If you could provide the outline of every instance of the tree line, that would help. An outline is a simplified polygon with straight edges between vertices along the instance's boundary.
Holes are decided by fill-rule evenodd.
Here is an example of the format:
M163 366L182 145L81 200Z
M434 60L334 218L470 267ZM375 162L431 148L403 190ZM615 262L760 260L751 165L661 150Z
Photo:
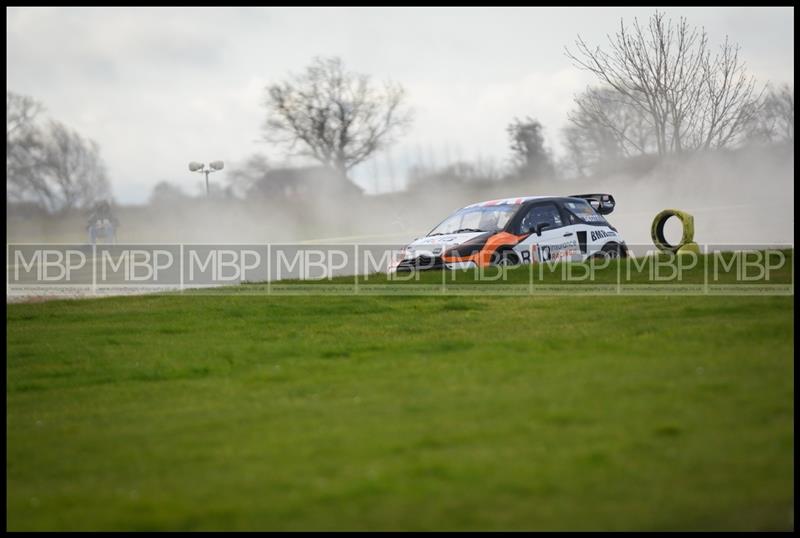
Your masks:
M660 158L703 151L729 149L749 143L793 142L793 88L786 84L776 87L766 84L760 87L741 57L739 45L726 38L714 48L705 29L692 26L684 16L674 21L658 10L643 24L636 18L628 26L623 19L604 45L590 45L578 35L573 48L565 47L565 56L578 68L590 72L597 82L577 95L562 132L566 157L557 163L545 143L544 128L535 117L514 118L506 129L510 153L508 167L502 171L482 163L458 162L436 170L415 167L410 170L410 183L492 181L498 179L529 179L592 175L626 160L642 157ZM352 167L395 142L409 126L413 116L404 106L406 94L400 85L387 83L382 87L371 85L368 76L347 71L340 58L317 58L303 73L266 88L265 106L269 117L263 127L266 141L285 145L291 155L304 155L346 176ZM255 156L239 167L232 176L253 183L270 167L264 156Z
M7 203L33 204L51 213L56 213L89 206L95 202L109 197L111 193L110 184L105 165L100 155L99 145L60 122L52 119L44 120L42 116L44 109L43 105L31 97L7 91Z
M726 38L714 49L704 29L691 26L685 17L675 21L656 11L643 26L635 17L630 27L621 20L617 32L607 36L607 44L590 46L579 35L572 50L565 48L565 53L575 66L594 75L599 84L576 97L575 108L569 115L570 124L564 132L569 158L582 175L603 161L652 154L662 156L735 147L748 142L793 142L793 88L785 85L776 88L768 85L759 87L740 56L740 47Z
M439 171L411 170L412 183L425 183L453 177L465 179L529 179L597 173L610 163L646 156L655 158L736 147L748 143L793 142L793 87L759 85L740 56L740 46L726 38L714 48L705 30L691 25L683 16L676 21L657 11L645 22L621 23L603 45L590 45L580 36L564 52L573 65L592 74L597 82L577 95L562 132L566 157L557 164L545 142L544 127L535 117L514 118L507 127L510 155L508 168L503 172L469 163L458 163ZM353 168L393 145L406 133L414 120L405 89L397 82L375 83L368 75L350 71L339 57L317 57L303 71L266 87L262 104L267 115L262 127L263 141L285 149L287 155L304 157L331 171L333 176L348 181ZM34 202L51 212L84 206L109 193L109 183L97 144L56 121L39 122L42 106L30 97L7 92L7 154L8 200ZM262 154L257 154L230 170L231 189L244 196L274 168ZM162 182L153 192L160 198L180 197L180 190Z

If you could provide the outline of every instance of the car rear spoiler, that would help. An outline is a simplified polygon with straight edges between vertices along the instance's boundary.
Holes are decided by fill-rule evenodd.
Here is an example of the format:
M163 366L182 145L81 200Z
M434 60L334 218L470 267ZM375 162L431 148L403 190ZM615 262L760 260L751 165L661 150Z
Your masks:
M602 193L595 194L582 194L572 195L573 198L580 198L588 201L593 208L601 215L607 215L613 212L615 205L615 201L613 195Z

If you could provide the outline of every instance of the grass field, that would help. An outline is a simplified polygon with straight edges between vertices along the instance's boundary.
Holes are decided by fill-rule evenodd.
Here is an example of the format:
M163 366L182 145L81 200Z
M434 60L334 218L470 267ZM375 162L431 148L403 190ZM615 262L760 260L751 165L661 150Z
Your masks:
M474 297L221 295L183 294L7 305L7 529L338 529L642 529L793 530L793 297L697 296Z

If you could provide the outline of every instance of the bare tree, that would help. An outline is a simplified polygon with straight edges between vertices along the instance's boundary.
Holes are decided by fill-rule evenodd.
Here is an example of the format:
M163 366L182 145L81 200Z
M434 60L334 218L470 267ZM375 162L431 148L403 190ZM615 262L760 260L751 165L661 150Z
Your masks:
M110 196L110 186L105 167L99 153L99 147L96 142L84 138L76 132L57 121L50 121L42 140L43 156L37 176L39 181L48 192L48 211L60 211L87 207L96 201Z
M375 152L392 144L410 123L412 114L404 108L405 92L401 85L386 82L381 89L372 85L368 76L347 71L339 57L315 58L303 74L291 76L288 81L268 86L265 105L269 115L264 126L265 137L268 141L287 144L294 154L309 156L345 175L354 166L362 162Z
M260 153L253 153L246 161L241 164L234 164L227 176L229 188L234 195L240 197L244 198L255 183L263 179L272 168L266 156Z
M759 102L764 92L763 88L756 93L754 78L747 75L744 63L739 60L739 46L730 44L727 38L713 59L708 56L704 57L701 81L703 86L699 92L699 120L691 126L697 127L691 140L694 148L710 149L726 147L738 141L744 133L746 125L757 111Z
M563 131L567 147L568 159L579 174L584 175L598 164L649 153L655 151L654 135L649 121L642 111L618 92L610 88L602 88L594 87L587 90L575 98L576 109L568 113L569 124Z
M42 126L37 120L43 109L42 105L30 97L7 91L7 197L10 202L33 202L50 212L66 210L88 206L98 199L110 196L110 186L97 144L93 141L86 139L59 122L50 121Z
M7 90L7 140L16 139L33 130L37 116L42 112L43 108L39 102L28 96L17 94Z
M648 119L658 155L730 146L740 137L759 97L753 80L739 56L739 47L725 39L718 52L712 56L705 30L690 26L682 16L676 24L657 11L643 28L635 17L632 28L628 28L621 19L619 30L612 36L608 35L608 48L591 47L578 35L575 53L566 48L566 54L576 66L595 74L601 82L619 93L621 99L638 109Z
M573 171L582 176L590 174L601 163L619 160L621 153L619 145L613 133L598 124L590 123L584 125L571 124L563 129L564 143L567 153L560 164L566 171Z
M543 132L543 127L539 121L527 116L524 120L516 118L507 128L514 162L519 173L536 177L545 176L553 176L554 168L550 152L545 148Z
M794 99L793 88L786 84L781 86L779 91L773 94L767 105L769 112L775 119L775 130L777 137L781 140L794 143Z
M794 137L794 103L793 88L786 83L777 88L769 87L762 100L757 111L753 116L747 126L747 136L748 140L759 142L786 142L793 143Z
M7 196L10 202L28 201L32 198L38 202L46 202L49 193L37 181L38 166L42 158L42 146L40 129L36 122L43 109L42 105L31 97L22 95L7 90Z

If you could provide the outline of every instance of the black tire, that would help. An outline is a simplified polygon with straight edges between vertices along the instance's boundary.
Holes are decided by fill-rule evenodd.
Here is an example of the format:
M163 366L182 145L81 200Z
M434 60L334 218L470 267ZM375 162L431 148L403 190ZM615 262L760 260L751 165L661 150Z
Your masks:
M492 264L497 266L510 267L520 265L520 260L517 254L513 250L509 249L495 251L492 257Z
M627 251L625 247L615 242L609 242L604 245L600 251L593 256L595 258L616 259L623 258L627 258Z

